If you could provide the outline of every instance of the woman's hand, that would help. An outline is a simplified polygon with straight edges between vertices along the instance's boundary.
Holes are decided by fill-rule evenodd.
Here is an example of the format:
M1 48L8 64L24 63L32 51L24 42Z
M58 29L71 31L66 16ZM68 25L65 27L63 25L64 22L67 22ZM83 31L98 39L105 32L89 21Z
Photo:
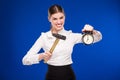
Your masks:
M39 55L39 61L43 59L44 59L45 63L50 59L52 54L49 52L45 52L40 54Z
M93 31L94 27L88 24L86 24L82 30L82 32L89 31Z
M45 61L46 62L50 59L52 54L50 52L47 52L43 53L43 58Z

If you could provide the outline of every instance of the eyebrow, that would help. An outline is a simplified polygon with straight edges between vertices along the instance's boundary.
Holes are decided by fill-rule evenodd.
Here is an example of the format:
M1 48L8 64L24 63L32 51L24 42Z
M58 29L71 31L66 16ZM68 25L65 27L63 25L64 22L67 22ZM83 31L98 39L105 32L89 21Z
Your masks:
M65 16L62 16L58 18L60 18L60 19L64 17ZM53 17L53 19L58 19L55 17Z
M64 17L62 16L61 16L60 19Z

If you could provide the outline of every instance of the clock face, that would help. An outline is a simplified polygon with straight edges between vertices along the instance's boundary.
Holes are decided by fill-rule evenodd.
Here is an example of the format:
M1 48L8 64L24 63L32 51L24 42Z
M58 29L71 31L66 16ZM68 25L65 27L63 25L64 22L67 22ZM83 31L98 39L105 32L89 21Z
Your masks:
M83 35L82 39L83 43L88 44L92 44L94 40L93 36L89 34L84 34L86 35Z

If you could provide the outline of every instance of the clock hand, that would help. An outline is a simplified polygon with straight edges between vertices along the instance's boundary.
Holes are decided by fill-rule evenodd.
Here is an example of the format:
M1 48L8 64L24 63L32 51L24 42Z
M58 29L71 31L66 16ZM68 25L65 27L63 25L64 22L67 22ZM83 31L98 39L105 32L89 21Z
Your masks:
M87 42L89 39L88 34L87 36Z

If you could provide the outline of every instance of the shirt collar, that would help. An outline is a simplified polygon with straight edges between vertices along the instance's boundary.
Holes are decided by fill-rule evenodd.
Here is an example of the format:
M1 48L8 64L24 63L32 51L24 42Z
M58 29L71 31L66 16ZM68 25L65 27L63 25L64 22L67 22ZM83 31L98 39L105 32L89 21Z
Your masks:
M54 36L52 36L52 32L50 31L47 32L47 37L50 38L54 38ZM64 27L63 29L58 32L58 34L64 35L65 31Z
M57 33L59 34L64 34L65 33L65 29L64 28Z

